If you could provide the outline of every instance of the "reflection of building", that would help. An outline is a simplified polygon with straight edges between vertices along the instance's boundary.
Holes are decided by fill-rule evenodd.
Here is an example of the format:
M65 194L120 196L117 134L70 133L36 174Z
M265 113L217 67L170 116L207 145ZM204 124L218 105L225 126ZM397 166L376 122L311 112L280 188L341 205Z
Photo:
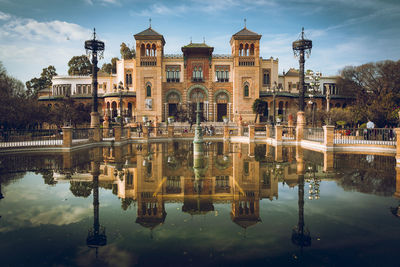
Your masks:
M154 121L157 116L165 122L168 116L174 116L183 106L189 113L194 102L200 101L204 119L208 121L217 121L222 122L225 115L230 121L236 121L241 115L244 120L253 120L253 114L251 107L254 100L261 97L267 101L269 107L260 119L265 120L272 112L273 91L275 90L277 114L285 116L297 111L297 101L299 85L298 71L291 69L279 76L278 71L279 60L271 57L266 59L260 58L260 42L261 36L245 27L236 33L232 35L230 42L231 53L227 55L218 55L213 53L214 48L204 43L190 43L181 47L182 54L170 55L164 54L164 46L166 42L163 36L150 27L134 36L136 43L136 58L127 60L123 59L117 62L117 73L112 75L99 72L99 111L114 117L119 115L119 92L122 87L122 103L124 115L141 120L144 116ZM53 86L50 92L46 91L42 93L39 100L50 105L54 104L65 95L82 102L89 102L91 94L91 77L71 76L56 76L53 80ZM330 95L330 106L343 107L347 97L340 95L335 85L335 77L321 77L321 86L314 98L318 109L326 108L326 95Z

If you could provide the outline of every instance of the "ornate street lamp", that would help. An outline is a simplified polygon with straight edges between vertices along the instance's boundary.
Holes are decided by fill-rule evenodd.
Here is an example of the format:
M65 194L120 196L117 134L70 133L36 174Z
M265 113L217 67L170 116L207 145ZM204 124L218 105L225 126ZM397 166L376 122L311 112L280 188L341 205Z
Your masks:
M98 67L97 69L98 58L102 59L105 47L105 43L96 39L96 33L94 28L93 39L85 41L85 45L86 53L89 58L92 57L92 101L91 124L91 128L99 127L100 121L98 111L98 98L97 94L98 84L97 77Z
M123 105L122 99L123 85L121 81L120 81L118 86L119 98L120 114L120 125L122 129L123 127L123 112L122 103Z
M314 127L315 115L315 107L313 99L314 95L318 94L319 90L320 82L319 82L321 74L320 72L313 73L315 72L312 71L308 73L307 78L310 80L308 89L309 97L310 97L309 104L311 105L312 117L312 127Z
M305 53L308 57L311 53L312 45L312 41L304 38L304 28L302 28L301 38L293 42L292 45L293 51L295 56L300 58L299 59L299 63L300 67L299 74L299 81L300 85L299 92L299 111L304 111L304 100L305 90L304 75Z

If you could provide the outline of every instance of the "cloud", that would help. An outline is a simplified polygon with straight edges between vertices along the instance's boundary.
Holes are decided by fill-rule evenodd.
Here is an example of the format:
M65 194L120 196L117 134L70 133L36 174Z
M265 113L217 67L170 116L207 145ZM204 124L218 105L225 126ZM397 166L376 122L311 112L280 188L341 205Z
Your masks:
M7 38L23 39L31 41L45 40L61 42L67 39L72 40L83 40L91 35L91 31L80 26L76 24L63 21L56 20L47 22L40 22L33 19L29 19L15 18L9 21L5 24L0 27L0 37Z
M0 13L0 16L8 19L4 24L0 24L0 38L2 41L0 44L0 57L9 73L22 81L26 81L32 78L35 73L39 74L41 69L50 65L55 65L58 73L66 73L67 62L72 56L85 54L83 47L84 41L91 37L91 30L85 28L77 24L59 20L47 21L39 21L34 19L17 17L6 13ZM23 71L20 70L23 65Z
M11 17L11 15L5 13L0 11L0 20L9 20Z
M142 10L138 12L135 12L131 11L131 15L136 15L145 17L149 17L157 15L164 16L179 16L186 12L188 10L188 6L184 5L176 6L172 7L168 7L162 4L158 3L152 5L148 8Z

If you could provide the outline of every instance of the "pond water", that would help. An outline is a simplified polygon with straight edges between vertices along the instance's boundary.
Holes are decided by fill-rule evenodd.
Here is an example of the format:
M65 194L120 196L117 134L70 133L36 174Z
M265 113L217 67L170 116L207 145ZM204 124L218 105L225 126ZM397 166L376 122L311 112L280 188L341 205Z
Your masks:
M399 266L398 255L400 232L399 190L400 176L394 157L379 155L318 153L294 147L275 147L264 144L205 143L204 153L194 153L191 141L99 147L68 153L55 153L0 155L0 245L1 266L197 266L202 265L219 266L223 265L244 266L250 265L365 266Z

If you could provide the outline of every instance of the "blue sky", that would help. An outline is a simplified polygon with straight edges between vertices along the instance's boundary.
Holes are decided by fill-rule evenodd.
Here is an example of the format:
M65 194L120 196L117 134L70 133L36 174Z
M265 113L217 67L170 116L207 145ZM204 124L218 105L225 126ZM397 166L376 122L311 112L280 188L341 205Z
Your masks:
M122 41L134 45L133 35L147 28L151 16L153 29L164 35L166 40L165 53L181 53L180 47L190 42L202 42L204 37L207 43L215 48L214 53L227 54L231 52L229 42L231 35L243 28L243 19L247 17L247 28L262 35L261 44L261 57L266 58L279 58L280 72L299 65L292 52L291 43L298 38L301 27L305 27L307 37L313 40L314 47L311 56L306 62L306 68L321 72L325 75L336 75L344 66L388 59L400 60L400 0L229 0L225 1L205 0L170 1L101 0L0 0L0 59L10 74L24 82L39 75L42 69L53 64L59 74L67 74L67 62L72 56L84 54L83 44L85 40L90 38L93 27L97 29L98 37L106 43L105 59L100 62L100 66L115 56L119 56L119 46Z

